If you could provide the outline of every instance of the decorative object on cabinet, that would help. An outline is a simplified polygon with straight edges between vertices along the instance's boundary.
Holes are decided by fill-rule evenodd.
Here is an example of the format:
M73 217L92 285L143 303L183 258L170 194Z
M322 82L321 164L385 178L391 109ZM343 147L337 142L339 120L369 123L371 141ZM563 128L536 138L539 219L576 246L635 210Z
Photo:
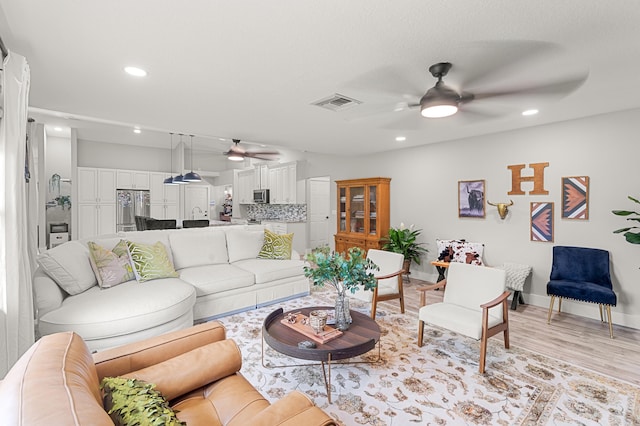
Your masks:
M171 165L170 163L171 176L168 177L162 182L166 185L177 185L177 183L174 183L172 173L173 175L173 141L172 143L173 137L173 133L170 133L170 157Z
M458 181L458 213L459 217L485 218L485 180L474 180L472 181Z
M531 202L531 241L553 242L554 232L553 214L554 206L554 202Z
M191 144L190 153L191 160L190 163L191 167L191 171L185 175L184 174L183 181L190 182L199 182L203 181L199 174L193 171L193 139L194 135L190 135L190 140Z
M337 187L338 206L337 229L335 236L335 250L341 252L345 252L352 247L358 247L366 252L369 248L381 249L390 226L390 184L391 178L383 177L366 178L336 181Z
M428 253L427 249L423 247L425 243L420 243L416 242L417 238L421 233L423 229L415 229L413 224L407 229L402 222L398 228L390 228L388 236L382 239L384 243L382 247L383 250L401 254L404 256L404 270L407 277L410 275L410 266L412 261L419 265L421 264L420 255Z
M505 219L508 213L508 207L512 206L514 204L512 200L507 204L508 203L492 203L487 200L487 204L493 206L497 207L497 210L500 218L503 220Z
M575 176L573 177L562 177L562 218L571 219L587 220L589 213L588 203L589 181L589 176Z
M303 267L306 277L311 279L313 285L320 286L328 284L334 287L337 293L335 311L336 328L342 331L348 329L350 320L348 301L346 294L347 290L354 294L361 286L364 291L373 291L378 283L373 272L379 270L378 266L370 259L365 257L363 250L357 247L350 248L346 254L335 251L331 252L327 246L313 249L304 259L312 265Z
M634 226L630 226L632 227L627 227L613 231L615 233L622 233L623 231L627 242L634 244L640 244L640 232L631 232L630 229L637 229L640 227ZM638 217L627 218L627 220L635 221L640 223L640 213L634 211L620 210L613 210L612 213L616 215L623 216L627 216L634 215ZM639 200L628 195L628 199L636 203L640 204Z

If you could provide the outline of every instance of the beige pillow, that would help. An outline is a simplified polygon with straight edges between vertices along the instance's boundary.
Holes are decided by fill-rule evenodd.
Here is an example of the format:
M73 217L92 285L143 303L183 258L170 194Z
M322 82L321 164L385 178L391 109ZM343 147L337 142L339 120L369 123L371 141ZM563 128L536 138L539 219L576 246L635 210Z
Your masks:
M174 266L168 256L166 247L163 243L159 241L152 245L137 243L126 241L132 265L133 265L136 278L139 282L142 282L161 278L178 277L179 275L175 270Z
M78 241L70 241L42 253L38 255L37 260L42 269L66 292L71 295L75 295L85 291L97 284L97 280L90 263L88 249Z

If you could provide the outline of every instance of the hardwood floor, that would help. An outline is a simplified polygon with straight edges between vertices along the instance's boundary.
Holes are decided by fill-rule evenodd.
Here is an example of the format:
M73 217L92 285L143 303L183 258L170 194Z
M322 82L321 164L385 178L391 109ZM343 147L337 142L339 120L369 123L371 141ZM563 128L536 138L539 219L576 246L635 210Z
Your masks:
M548 308L519 304L516 311L509 309L510 335L511 347L520 347L611 376L640 386L640 330L614 325L614 339L609 338L608 324L566 313L557 314L557 304L552 317L551 324L547 324ZM410 311L417 312L419 308L419 293L415 288L424 285L424 281L413 279L404 283L405 308ZM427 304L442 301L443 291L430 291L427 295ZM398 307L398 300L380 302L380 306ZM501 339L500 335L491 339ZM597 311L597 304L592 307Z

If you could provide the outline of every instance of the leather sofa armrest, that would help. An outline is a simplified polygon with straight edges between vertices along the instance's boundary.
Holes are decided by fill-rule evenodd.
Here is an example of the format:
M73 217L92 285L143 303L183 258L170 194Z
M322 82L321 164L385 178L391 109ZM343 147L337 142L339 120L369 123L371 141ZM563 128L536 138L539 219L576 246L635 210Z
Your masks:
M335 421L317 406L305 395L297 391L293 391L260 412L260 413L251 419L251 426L274 426L278 425L287 426L296 426L303 425L307 426L326 425L336 425Z
M100 381L104 377L116 377L154 365L190 351L197 348L226 338L226 330L221 323L216 321L197 325L189 328L172 332L115 348L102 351L92 354Z

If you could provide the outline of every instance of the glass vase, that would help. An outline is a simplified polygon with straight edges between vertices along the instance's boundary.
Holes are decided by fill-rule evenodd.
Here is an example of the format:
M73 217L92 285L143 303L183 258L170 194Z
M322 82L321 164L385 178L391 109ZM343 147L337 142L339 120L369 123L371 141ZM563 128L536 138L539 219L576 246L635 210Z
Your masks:
M335 304L335 325L338 330L344 331L348 329L351 321L349 310L349 304L348 297L344 294L338 293Z

